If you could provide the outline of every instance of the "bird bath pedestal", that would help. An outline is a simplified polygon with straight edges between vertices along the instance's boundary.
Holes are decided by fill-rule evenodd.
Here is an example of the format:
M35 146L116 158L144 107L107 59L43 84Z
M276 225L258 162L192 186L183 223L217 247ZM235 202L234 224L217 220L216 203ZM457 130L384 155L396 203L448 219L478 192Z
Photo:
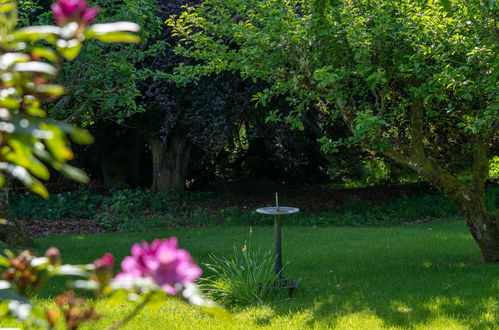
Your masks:
M271 207L267 207L259 208L255 211L258 213L268 215L274 215L275 244L275 270L277 274L281 277L282 265L281 238L281 221L280 216L282 215L291 214L299 212L299 208L291 207L273 206Z

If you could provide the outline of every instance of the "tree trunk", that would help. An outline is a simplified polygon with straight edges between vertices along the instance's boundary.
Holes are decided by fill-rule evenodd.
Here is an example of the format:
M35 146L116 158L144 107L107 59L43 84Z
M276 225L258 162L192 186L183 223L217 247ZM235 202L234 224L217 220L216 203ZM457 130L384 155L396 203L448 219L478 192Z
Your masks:
M166 144L160 138L151 138L149 141L152 153L153 171L153 181L151 189L156 192L173 190L176 191L181 191L185 189L185 183L191 152L191 146L186 136L177 135L170 138Z
M486 208L485 195L485 184L487 176L488 167L488 163L486 155L486 143L481 145L475 144L475 148L473 170L473 179L471 184L466 184L460 181L454 176L441 167L436 165L423 155L413 155L408 157L389 149L384 152L388 156L393 159L418 173L421 177L438 189L442 194L449 198L465 218L471 233L478 245L486 262L491 263L499 263L499 219L498 215L489 213Z
M15 248L22 248L33 247L34 243L30 236L29 231L24 221L14 218L11 214L9 204L9 195L10 191L8 179L6 179L4 186L0 190L0 218L2 223L0 225L0 240L6 243L8 247Z
M473 146L472 180L469 184L459 181L457 177L431 159L427 154L427 148L431 148L431 145L425 145L425 120L423 102L415 97L411 106L411 133L409 145L385 148L382 153L398 163L414 171L421 177L436 188L453 202L465 218L470 231L481 251L485 261L489 263L499 263L499 215L489 213L486 208L485 197L485 185L488 175L488 136L473 136L470 141ZM353 108L346 106L342 100L338 99L337 106L341 110L344 121L348 124L350 130L354 132L355 122L355 112ZM369 150L369 142L364 146Z
M485 261L489 263L499 263L499 215L488 213L485 206L485 198L482 196L474 196L466 203L458 203L461 205L457 205L465 217L470 231L473 237L477 243L481 251Z

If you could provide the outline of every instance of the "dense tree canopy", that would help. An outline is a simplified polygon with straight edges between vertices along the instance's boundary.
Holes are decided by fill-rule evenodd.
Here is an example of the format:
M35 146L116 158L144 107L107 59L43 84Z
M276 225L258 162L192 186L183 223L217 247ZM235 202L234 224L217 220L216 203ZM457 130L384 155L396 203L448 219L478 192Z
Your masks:
M379 153L413 170L448 196L461 210L467 218L469 227L487 261L499 261L499 227L497 216L486 212L484 201L484 188L488 173L489 147L497 141L498 105L497 101L499 37L497 27L496 1L388 1L384 0L370 1L233 1L207 0L199 7L191 8L170 22L178 36L184 40L183 46L177 48L178 53L198 61L196 65L178 66L179 80L192 79L214 72L229 71L240 72L241 76L268 82L272 86L256 95L257 101L264 104L277 95L287 95L297 114L315 104L333 120L341 118L350 129L350 137L334 141L324 137L325 149L337 150L338 146L356 144ZM460 175L464 167L466 175Z
M61 82L69 86L66 95L49 105L50 113L57 118L89 127L97 139L97 144L83 150L81 162L108 186L143 185L149 182L148 178L137 178L152 174L152 187L156 190L183 190L190 167L198 178L212 182L222 178L247 175L269 177L278 180L289 177L321 177L319 166L324 165L325 159L320 153L317 139L321 134L316 121L305 120L305 132L290 132L284 124L279 122L267 123L265 118L270 110L278 108L287 115L290 108L283 98L265 108L255 108L251 98L264 83L245 80L234 74L213 74L193 83L172 81L171 76L174 67L190 61L172 51L178 40L163 21L182 12L183 1L158 1L150 0L117 2L98 0L96 4L101 8L101 16L115 20L130 20L148 28L141 31L142 44L136 45L106 45L91 43L82 52L75 63L65 63ZM146 157L152 157L152 168L144 163ZM188 5L198 5L201 1L190 1ZM124 147L116 147L115 141L121 141ZM49 19L41 15L39 20ZM273 160L265 163L264 158Z

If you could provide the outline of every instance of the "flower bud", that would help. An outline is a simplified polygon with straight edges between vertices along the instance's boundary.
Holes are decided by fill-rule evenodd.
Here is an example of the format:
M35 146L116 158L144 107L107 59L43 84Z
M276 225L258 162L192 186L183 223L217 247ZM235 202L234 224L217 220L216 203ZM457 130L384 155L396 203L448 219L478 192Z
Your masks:
M47 257L48 258L51 265L55 266L60 264L61 262L61 254L58 248L54 247L50 247L45 253L45 257Z
M95 260L92 264L95 266L94 275L94 279L99 282L102 283L108 282L113 276L114 264L114 256L109 253L105 253L103 257Z
M58 25L65 25L70 22L75 22L81 25L87 25L91 24L96 17L98 13L98 8L96 7L89 8L87 2L84 0L59 0L51 6L55 20Z

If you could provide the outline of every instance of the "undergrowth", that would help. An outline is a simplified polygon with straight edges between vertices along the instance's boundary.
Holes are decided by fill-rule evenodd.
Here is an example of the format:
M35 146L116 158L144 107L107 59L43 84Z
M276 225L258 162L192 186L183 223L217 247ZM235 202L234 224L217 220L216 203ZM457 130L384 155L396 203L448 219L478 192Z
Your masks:
M31 194L13 196L10 202L12 214L18 218L29 221L72 219L79 218L92 219L99 225L112 230L140 231L156 228L167 228L180 226L231 225L269 225L273 223L273 217L258 214L254 211L242 211L235 207L230 207L215 211L205 207L193 207L196 202L211 201L228 197L207 193L153 193L148 190L112 190L108 195L93 194L85 190L51 195L47 201L35 195ZM433 194L415 194L388 201L375 203L353 196L347 197L341 205L312 215L305 209L299 213L282 217L285 224L301 226L366 226L389 225L428 220L429 219L455 217L459 215L455 207L443 195ZM499 208L499 186L490 186L487 191L487 203L489 210L496 213Z

